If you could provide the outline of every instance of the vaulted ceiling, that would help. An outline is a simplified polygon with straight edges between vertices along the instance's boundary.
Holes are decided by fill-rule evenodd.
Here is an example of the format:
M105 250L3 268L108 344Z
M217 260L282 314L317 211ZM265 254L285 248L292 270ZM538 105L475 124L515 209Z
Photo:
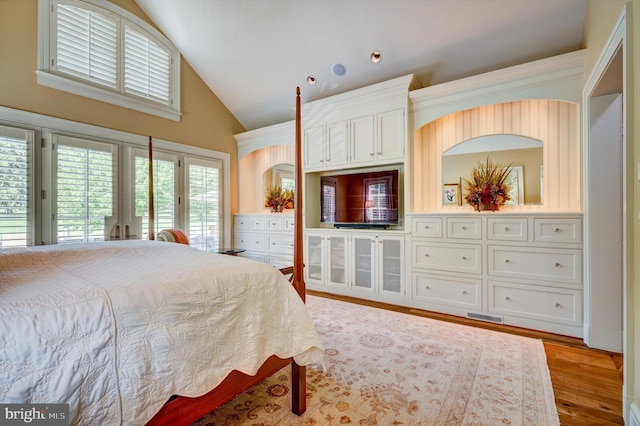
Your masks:
M303 103L413 73L424 87L580 49L587 0L134 0L179 49L186 60L247 130L292 120L296 86L300 86ZM381 52L381 62L375 63L369 59L373 51ZM307 76L313 76L317 83L312 86L307 83ZM341 66L344 73L333 71Z

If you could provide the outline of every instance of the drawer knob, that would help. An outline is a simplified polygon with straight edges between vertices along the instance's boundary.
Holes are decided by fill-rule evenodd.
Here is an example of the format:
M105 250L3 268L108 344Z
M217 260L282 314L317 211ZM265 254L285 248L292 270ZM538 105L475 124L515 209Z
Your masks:
M466 256L462 256L462 260L467 260L467 257Z
M272 245L276 245L276 243L274 242L272 242Z
M557 268L561 267L561 264L557 262L556 262L554 266Z
M427 290L430 290L430 286L425 286L426 291Z
M554 232L557 233L561 232L561 229L560 228L556 228L555 227Z
M511 298L508 296L506 296L505 299L507 301L511 301Z
M427 224L426 226L425 224L424 229L430 229L430 228Z
M555 308L560 308L563 306L559 303L555 303Z
M467 226L462 226L463 231L464 230L467 230Z
M429 257L429 255L430 254L426 253L425 252L424 257Z
M505 258L505 263L511 263L511 260L507 258L506 260Z
M509 232L511 229L509 227L505 227L505 231Z
M462 293L463 295L467 295L469 293L465 290L463 290Z

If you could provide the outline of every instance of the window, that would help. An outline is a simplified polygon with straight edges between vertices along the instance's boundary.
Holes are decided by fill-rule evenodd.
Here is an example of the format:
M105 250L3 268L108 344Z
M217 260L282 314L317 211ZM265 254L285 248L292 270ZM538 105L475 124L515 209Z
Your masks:
M322 184L322 204L321 208L322 214L322 222L336 222L336 184L335 180L325 179Z
M39 0L40 32L38 80L40 84L121 106L179 121L180 116L179 77L180 56L176 48L159 32L136 16L108 2L93 0Z
M189 213L188 220L188 230L190 245L202 250L212 251L220 248L221 234L221 222L222 216L221 203L222 179L221 175L222 167L221 162L216 161L186 158L188 193L187 205Z
M32 131L0 126L0 248L32 245L32 237L33 221L32 217L33 207L33 187L32 170L33 166L32 157L34 135Z
M366 179L364 180L366 197L365 203L366 213L366 222L374 222L387 221L389 208L391 207L389 201L389 194L391 186L391 178L385 177L386 178Z
M114 145L60 136L54 138L55 150L55 200L54 219L57 243L104 241L107 218L114 215L115 183L115 161L117 150Z

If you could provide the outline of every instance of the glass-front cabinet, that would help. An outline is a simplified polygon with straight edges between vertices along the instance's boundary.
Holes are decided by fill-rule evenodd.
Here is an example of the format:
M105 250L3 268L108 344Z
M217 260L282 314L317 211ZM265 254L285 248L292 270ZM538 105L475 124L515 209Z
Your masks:
M306 281L310 288L320 288L324 286L332 287L332 291L343 289L348 289L347 273L348 259L348 235L328 232L309 232L306 236L306 248L305 252L306 260L305 265L306 277Z
M404 238L400 236L394 236L383 234L352 234L351 241L353 255L352 282L352 291L354 295L359 295L364 297L379 296L381 300L391 300L389 296L394 299L402 296L404 292L403 284L404 254Z

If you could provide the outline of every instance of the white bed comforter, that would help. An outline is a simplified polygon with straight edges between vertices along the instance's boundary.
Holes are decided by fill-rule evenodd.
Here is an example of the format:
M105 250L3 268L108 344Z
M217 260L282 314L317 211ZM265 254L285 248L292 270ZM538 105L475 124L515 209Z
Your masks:
M272 353L284 358L293 356L300 365L322 364L324 355L321 342L305 307L295 291L279 271L268 265L237 257L204 253L183 245L150 241L123 241L100 243L46 246L0 251L0 400L4 403L70 403L71 424L102 425L142 425L156 413L171 395L200 396L216 386L234 369L251 375Z

